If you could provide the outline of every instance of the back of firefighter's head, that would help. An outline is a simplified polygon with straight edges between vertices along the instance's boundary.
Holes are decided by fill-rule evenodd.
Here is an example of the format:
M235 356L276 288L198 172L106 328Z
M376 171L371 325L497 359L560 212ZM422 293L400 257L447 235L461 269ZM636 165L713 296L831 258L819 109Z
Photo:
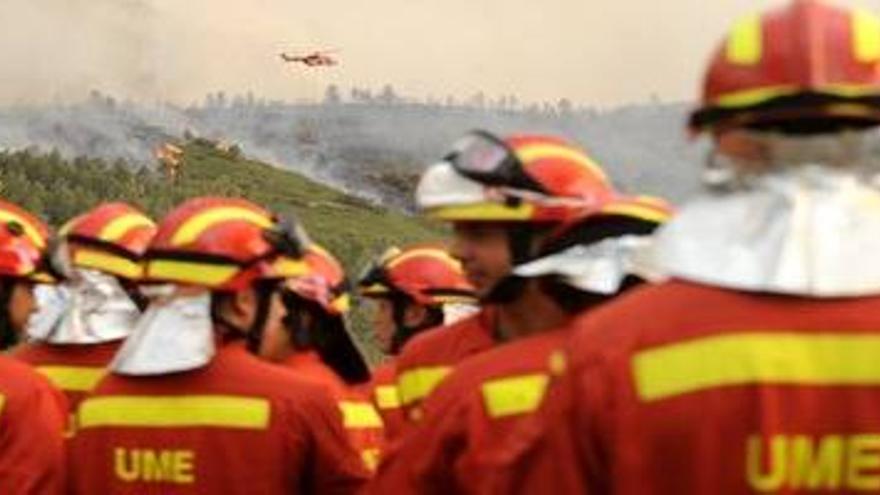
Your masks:
M456 306L475 303L474 289L465 277L461 264L440 244L418 244L402 248L392 247L371 263L358 280L358 288L361 295L374 301L373 326L378 341L386 352L394 354L414 335L423 330L443 324Z
M40 269L47 243L48 229L45 224L29 213L13 204L0 201L0 347L7 347L15 342L17 334L23 330L31 314L36 308L33 292L34 284L49 281L48 275Z
M545 242L535 260L515 268L514 275L537 279L542 290L548 295L567 313L576 314L612 299L637 286L656 279L659 275L653 261L653 233L672 216L672 207L660 198L645 196L621 196L609 201L599 212L587 215L579 221L574 222Z
M135 207L121 202L101 204L83 214L76 216L59 229L57 241L52 254L55 269L65 275L74 277L73 271L82 270L97 272L116 279L127 292L136 304L142 308L145 302L136 288L136 284L143 275L142 259L157 229L155 222Z
M350 330L346 316L350 308L349 286L343 266L336 257L319 245L312 243L305 250L303 259L307 269L307 274L286 279L281 290L282 300L286 310L282 329L267 333L260 351L261 356L272 361L280 362L295 354L305 352L315 352L325 364L347 383L354 384L366 382L370 377L369 367L356 339Z
M853 151L836 151L846 144L827 140L834 137L865 135L860 131L880 125L880 19L868 11L839 8L814 0L794 0L788 6L744 18L737 22L715 53L705 75L701 106L692 113L689 124L692 133L709 132L714 137L717 153L735 159L741 168L755 167L769 162L802 161L830 164L846 160L843 156ZM815 145L803 145L816 142L817 137L827 139Z
M418 206L430 217L452 222L454 231L451 253L461 261L465 272L481 300L488 302L508 302L517 298L521 290L514 286L498 285L509 273L512 267L529 259L534 255L542 236L604 203L612 194L611 186L603 170L584 152L569 142L553 136L517 135L500 138L483 131L475 131L466 135L455 144L444 160L428 169L421 179L416 192Z
M145 256L145 282L155 284L172 284L187 292L211 291L212 296L212 316L218 329L230 338L244 337L252 351L257 351L267 330L281 325L286 312L279 293L282 279L306 274L307 268L302 260L308 241L303 230L293 222L282 222L261 207L242 199L204 197L190 200L177 207L162 220Z

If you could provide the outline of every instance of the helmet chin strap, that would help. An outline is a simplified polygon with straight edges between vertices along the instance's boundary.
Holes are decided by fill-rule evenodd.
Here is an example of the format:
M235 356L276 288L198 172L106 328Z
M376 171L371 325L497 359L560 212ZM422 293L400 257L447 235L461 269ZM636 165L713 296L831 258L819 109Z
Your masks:
M9 348L16 344L18 340L17 332L12 327L10 319L10 306L13 289L13 285L9 280L0 281L0 350L4 350Z

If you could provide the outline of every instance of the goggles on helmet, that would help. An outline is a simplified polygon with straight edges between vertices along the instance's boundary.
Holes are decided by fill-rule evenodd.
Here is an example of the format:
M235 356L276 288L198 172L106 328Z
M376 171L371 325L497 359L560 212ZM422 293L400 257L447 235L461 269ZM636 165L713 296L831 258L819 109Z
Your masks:
M401 252L400 248L393 246L384 251L381 255L377 256L361 273L358 278L358 286L368 294L372 292L374 295L377 291L375 289L380 286L382 292L386 292L391 290L393 286L388 276L386 265L389 260L399 255Z
M504 141L485 131L476 130L469 133L455 143L452 151L445 157L445 161L451 164L456 171L462 175L483 184L494 186L545 192L541 186L524 172L523 164L512 149Z

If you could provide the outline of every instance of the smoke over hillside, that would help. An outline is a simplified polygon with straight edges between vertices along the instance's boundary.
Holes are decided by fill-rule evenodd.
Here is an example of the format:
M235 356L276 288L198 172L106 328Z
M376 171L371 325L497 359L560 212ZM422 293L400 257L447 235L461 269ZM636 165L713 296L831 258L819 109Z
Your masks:
M446 106L396 102L293 104L260 101L252 96L227 97L221 93L210 95L203 104L184 108L166 104L149 105L118 101L95 92L87 100L74 104L8 107L0 110L0 147L57 149L62 155L122 158L137 165L153 163L152 152L161 143L189 134L238 145L248 155L298 171L358 195L398 207L410 207L409 190L415 177L428 164L441 157L451 142L471 128L483 128L498 132L543 132L564 135L585 147L607 168L619 186L627 190L659 194L678 200L694 189L701 148L686 142L682 128L686 108L682 105L661 105L628 107L602 113L564 108L491 109L468 106Z

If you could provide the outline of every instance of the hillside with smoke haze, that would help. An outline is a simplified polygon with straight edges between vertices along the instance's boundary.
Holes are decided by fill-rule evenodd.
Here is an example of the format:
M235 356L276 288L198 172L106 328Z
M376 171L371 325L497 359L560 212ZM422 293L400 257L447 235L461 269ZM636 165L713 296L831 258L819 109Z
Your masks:
M588 149L624 190L664 195L676 201L693 191L697 183L697 171L703 152L700 145L687 142L683 127L687 106L652 104L599 111L574 107L565 100L555 105L515 106L509 103L471 101L466 104L409 102L387 91L371 98L354 91L355 98L341 98L334 87L323 104L299 104L263 100L251 95L228 96L222 93L210 94L201 104L184 107L162 103L146 104L120 100L95 92L78 103L0 107L0 148L13 150L35 147L70 158L82 156L125 160L135 166L155 165L154 150L164 142L178 142L197 136L240 148L245 155L290 169L364 198L395 207L410 208L412 182L424 167L442 156L452 141L471 128L483 128L498 132L536 132L553 133L568 137Z

